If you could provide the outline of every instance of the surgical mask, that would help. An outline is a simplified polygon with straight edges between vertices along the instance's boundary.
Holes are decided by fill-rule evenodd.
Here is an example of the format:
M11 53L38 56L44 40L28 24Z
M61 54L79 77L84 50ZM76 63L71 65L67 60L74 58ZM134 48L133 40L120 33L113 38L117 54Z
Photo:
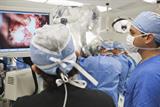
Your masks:
M127 47L128 51L135 53L138 52L139 49L148 50L160 50L160 48L150 48L136 47L134 44L134 42L135 38L143 36L148 35L147 32L146 34L136 35L138 36L134 37L131 35L129 33L126 39L127 43Z
M129 34L128 35L126 39L127 43L127 45L126 43L128 51L133 52L137 52L139 48L134 46L134 43L135 37L134 37Z
M141 37L149 34L147 33L143 34L142 34L135 36L135 37L130 34L129 33L126 40L127 42L127 47L128 51L135 53L138 52L138 49L146 49L147 50L149 48L145 48L137 47L135 46L134 43L135 38L140 37Z

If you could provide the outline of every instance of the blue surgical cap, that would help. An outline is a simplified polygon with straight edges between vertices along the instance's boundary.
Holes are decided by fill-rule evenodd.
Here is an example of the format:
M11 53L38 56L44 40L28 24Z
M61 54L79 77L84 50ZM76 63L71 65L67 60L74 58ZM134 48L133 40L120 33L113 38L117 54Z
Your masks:
M63 62L63 66L65 64L66 66L64 67L59 63L52 61L51 58L54 59L61 60L61 61L65 59L68 60L76 61L76 58L73 42L68 30L65 25L59 24L61 25L56 25L52 26L50 25L46 25L43 27L37 30L35 36L32 38L30 46L30 50L31 58L34 64L35 64L43 71L48 74L52 75L56 75L57 67L65 73L67 73L74 67L70 64L65 62Z
M113 45L114 49L116 49L124 51L125 49L122 43L118 42L119 41L114 41Z
M113 42L114 41L103 41L101 45L101 47L102 47L108 50L113 50L114 49Z
M144 33L153 33L155 36L155 40L160 43L160 15L156 13L150 11L146 11L144 12L143 12L140 14L133 20L132 25L136 28L141 32Z

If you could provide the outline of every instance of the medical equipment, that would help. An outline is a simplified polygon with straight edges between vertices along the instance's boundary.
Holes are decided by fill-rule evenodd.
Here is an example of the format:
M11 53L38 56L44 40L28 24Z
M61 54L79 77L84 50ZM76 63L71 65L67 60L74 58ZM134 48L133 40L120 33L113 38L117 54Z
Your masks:
M15 101L18 97L21 97L27 95L32 95L34 93L35 89L34 78L33 80L31 69L24 69L22 70L16 70L11 72L7 72L5 82L5 98L11 100Z
M91 38L95 38L95 36L99 35L99 33L101 29L99 29L100 24L99 24L101 20L100 19L100 14L96 6L92 6L76 7L68 7L58 6L53 13L53 18L52 22L55 24L64 23L66 24L66 21L68 25L72 36L73 38L74 44L77 51L78 48L78 50L84 46L88 44L88 37ZM88 36L88 33L85 32L91 32L94 34ZM78 13L80 14L77 14Z
M154 4L158 3L156 4L160 3L160 0L142 0L145 2Z
M0 57L28 57L29 55L29 48L30 40L34 34L37 28L41 27L45 24L49 24L49 13L41 12L36 12L20 11L4 10L0 10ZM6 20L10 20L9 22Z
M124 18L118 18L117 20L116 18L112 24L112 26L115 31L119 33L125 33L129 32L130 27L131 25L129 21L130 20L128 20Z

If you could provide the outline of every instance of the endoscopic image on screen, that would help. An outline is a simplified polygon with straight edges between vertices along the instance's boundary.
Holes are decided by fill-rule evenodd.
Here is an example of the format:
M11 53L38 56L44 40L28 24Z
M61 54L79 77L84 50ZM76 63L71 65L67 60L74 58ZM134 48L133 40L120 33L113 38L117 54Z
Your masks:
M41 27L46 24L49 24L49 15L45 14L26 13L14 12L0 12L0 49L6 49L23 48L28 48L30 43L30 41L36 30L36 29Z

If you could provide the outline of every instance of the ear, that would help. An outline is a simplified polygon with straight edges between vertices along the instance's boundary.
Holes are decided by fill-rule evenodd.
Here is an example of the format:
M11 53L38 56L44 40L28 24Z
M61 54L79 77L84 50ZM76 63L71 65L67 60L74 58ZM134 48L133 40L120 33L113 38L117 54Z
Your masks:
M145 44L149 44L153 42L154 41L154 37L153 34L148 34L145 38L144 36L145 40Z
M43 73L42 72L35 64L31 66L32 70L36 73L39 74Z

